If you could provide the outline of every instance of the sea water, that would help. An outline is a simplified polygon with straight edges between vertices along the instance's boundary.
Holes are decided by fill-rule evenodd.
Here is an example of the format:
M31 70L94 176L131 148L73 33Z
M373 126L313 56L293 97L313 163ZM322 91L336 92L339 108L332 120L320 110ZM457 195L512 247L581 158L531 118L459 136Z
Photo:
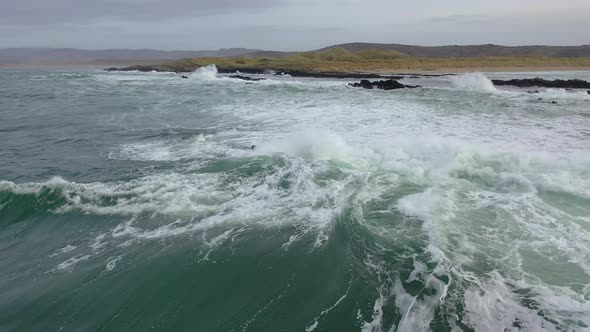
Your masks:
M247 82L218 75L214 67L205 67L183 79L172 73L109 72L93 69L5 69L0 71L0 330L5 331L374 331L585 331L590 329L590 95L585 91L496 89L488 78L530 77L590 79L589 72L471 74L403 80L408 84L421 84L423 88L391 91L365 90L346 86L351 81L262 75L263 81Z

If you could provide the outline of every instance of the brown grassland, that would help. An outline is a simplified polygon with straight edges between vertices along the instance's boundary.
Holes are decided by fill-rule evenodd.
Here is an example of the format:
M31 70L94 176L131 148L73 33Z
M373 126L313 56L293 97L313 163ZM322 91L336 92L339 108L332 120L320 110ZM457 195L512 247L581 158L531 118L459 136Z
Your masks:
M313 72L340 72L361 73L442 72L480 71L523 70L561 70L590 69L590 58L558 58L523 56L500 57L462 58L413 58L395 51L381 50L367 50L354 53L341 48L335 48L324 51L307 52L281 57L252 57L210 58L194 58L162 63L159 67L169 70L184 72L190 72L202 66L214 64L221 68L232 69L255 69L281 71L296 70L301 70Z

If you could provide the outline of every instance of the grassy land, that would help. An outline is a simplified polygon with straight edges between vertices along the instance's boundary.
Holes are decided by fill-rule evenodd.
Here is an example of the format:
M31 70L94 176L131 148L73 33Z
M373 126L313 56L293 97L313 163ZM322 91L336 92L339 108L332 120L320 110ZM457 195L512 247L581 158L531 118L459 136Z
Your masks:
M159 66L169 70L189 72L202 66L214 64L222 68L241 69L239 68L265 69L278 71L295 70L300 70L320 72L357 72L364 73L373 72L377 73L414 72L426 72L480 70L484 71L493 70L525 70L532 69L537 70L548 69L590 69L590 58L558 58L536 57L498 57L445 59L437 58L412 58L398 52L385 50L367 50L353 53L341 48L333 48L325 51L307 52L278 58L258 57L214 58L194 58L164 63Z

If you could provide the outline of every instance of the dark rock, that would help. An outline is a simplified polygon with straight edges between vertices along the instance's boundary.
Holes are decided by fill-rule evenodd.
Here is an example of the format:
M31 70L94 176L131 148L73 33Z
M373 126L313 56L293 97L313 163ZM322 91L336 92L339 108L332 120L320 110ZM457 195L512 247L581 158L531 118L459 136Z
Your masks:
M134 65L136 66L132 66L119 68L113 67L104 69L109 72L114 71L131 71L150 72L154 71L159 72L169 72L169 70L164 70L164 69L153 66L141 65Z
M588 90L587 93L588 94L590 95L590 90Z
M289 75L293 77L301 77L324 78L337 78L348 79L352 78L363 79L371 78L380 79L393 79L397 80L405 78L403 76L396 75L394 76L390 76L375 74L357 73L335 72L318 72L298 70L284 70L283 73Z
M558 102L556 101L552 101L551 104L558 104Z
M373 89L373 84L368 80L361 80L360 83L356 84L352 84L353 87L361 87L365 89Z
M515 318L515 320L513 322L512 326L520 329L520 328L524 327L522 325L522 322L518 319L520 318Z
M260 81L265 79L263 78L254 78L246 76L238 75L229 75L228 77L236 79L238 79L246 81Z
M400 75L392 76L388 76L376 74L351 73L341 72L323 72L300 70L292 70L277 68L273 68L274 75L289 75L293 77L327 78L340 78L344 79L351 78L355 78L364 79L369 78L392 79L401 79L405 77ZM270 69L265 69L246 67L224 67L218 66L218 72L224 74L232 74L237 72L247 74L268 74Z
M184 79L188 79L188 76L182 75L181 77Z
M533 79L523 79L501 80L491 80L496 85L504 85L522 87L542 87L553 88L576 89L590 89L590 82L578 79L566 80L547 80L540 78L535 78Z
M368 80L362 80L358 83L349 83L349 86L362 88L367 89L372 89L374 88L386 90L390 90L408 88L417 88L421 86L414 86L406 85L402 84L395 80L391 79L387 80L375 81L371 82Z

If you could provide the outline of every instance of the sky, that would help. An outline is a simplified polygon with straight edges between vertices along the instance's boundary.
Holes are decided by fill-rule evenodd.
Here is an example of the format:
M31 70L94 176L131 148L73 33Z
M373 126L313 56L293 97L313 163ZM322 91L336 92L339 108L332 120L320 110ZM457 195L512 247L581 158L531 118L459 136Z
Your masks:
M148 48L170 50L200 50L239 47L283 51L305 51L347 42L370 42L421 45L456 45L479 44L526 45L590 45L590 0L265 0L0 0L0 48L13 47L66 47L90 49L121 48Z

